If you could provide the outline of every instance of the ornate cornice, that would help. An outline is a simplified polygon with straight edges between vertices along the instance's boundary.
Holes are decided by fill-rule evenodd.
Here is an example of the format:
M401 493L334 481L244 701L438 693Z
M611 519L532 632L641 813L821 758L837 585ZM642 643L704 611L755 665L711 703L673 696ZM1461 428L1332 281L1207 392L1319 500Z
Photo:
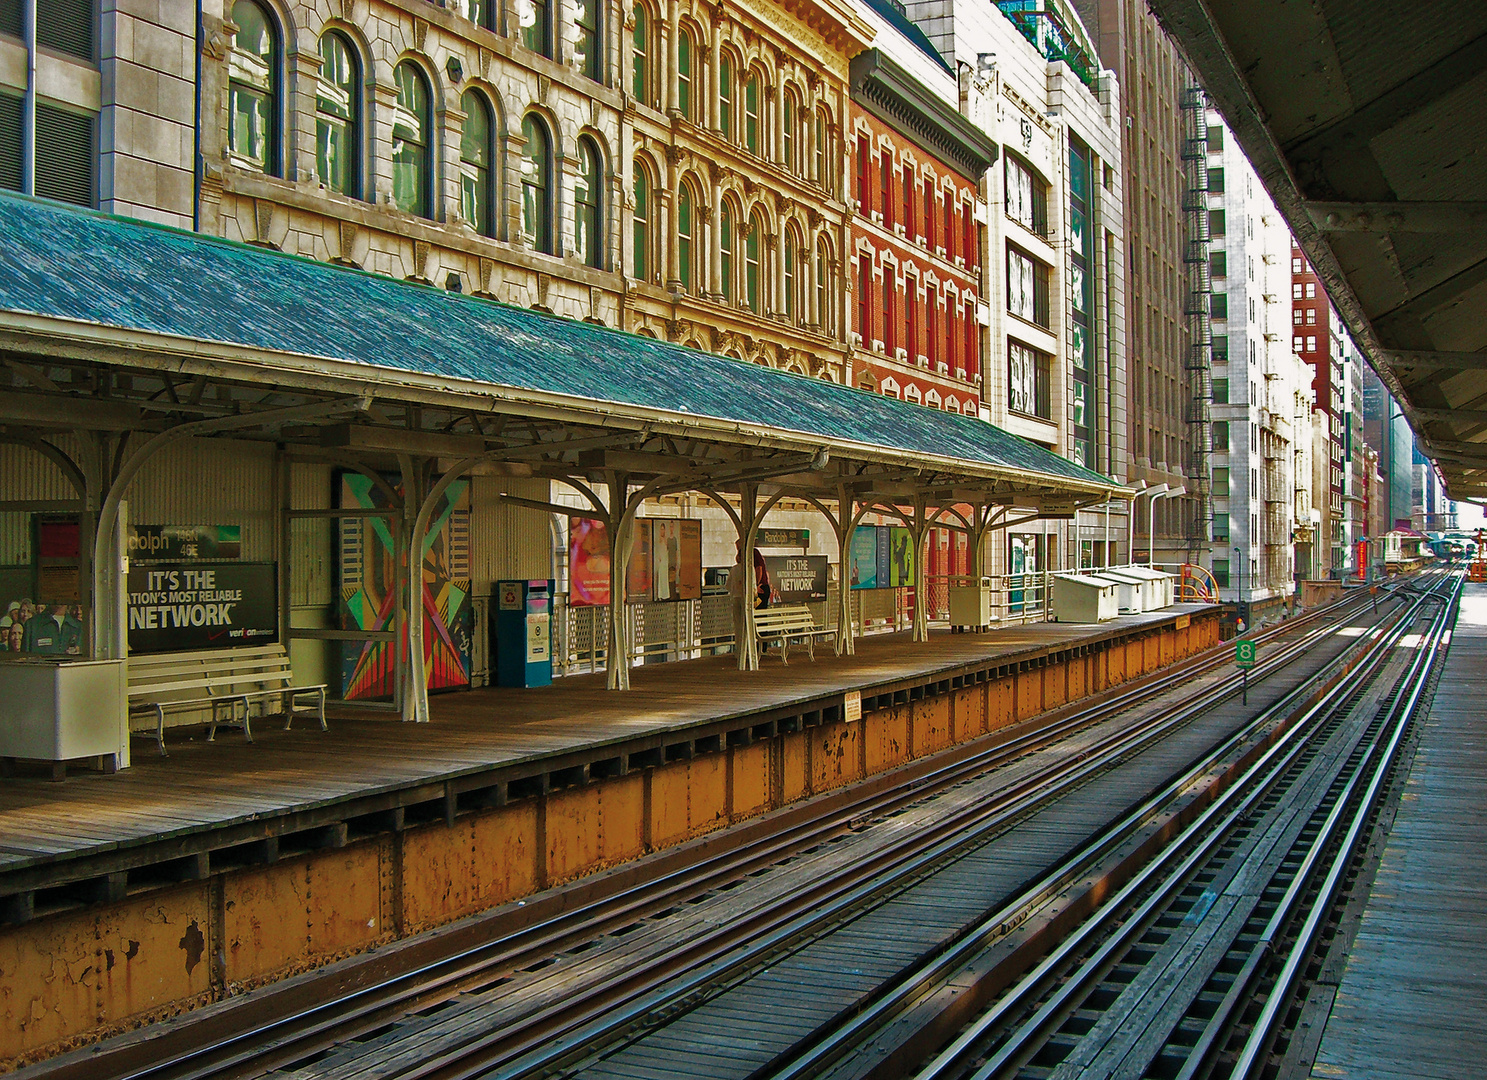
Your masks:
M988 135L944 101L932 94L906 71L876 48L854 57L850 67L850 89L853 100L894 129L975 182L998 158L998 144Z

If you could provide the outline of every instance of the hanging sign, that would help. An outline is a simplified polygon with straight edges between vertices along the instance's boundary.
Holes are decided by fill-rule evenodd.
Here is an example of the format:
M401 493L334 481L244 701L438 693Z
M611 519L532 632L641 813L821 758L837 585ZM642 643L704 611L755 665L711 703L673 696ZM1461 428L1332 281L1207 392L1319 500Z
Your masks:
M241 555L241 525L138 525L130 524L128 540L128 555L131 560L181 561L188 560L236 559Z

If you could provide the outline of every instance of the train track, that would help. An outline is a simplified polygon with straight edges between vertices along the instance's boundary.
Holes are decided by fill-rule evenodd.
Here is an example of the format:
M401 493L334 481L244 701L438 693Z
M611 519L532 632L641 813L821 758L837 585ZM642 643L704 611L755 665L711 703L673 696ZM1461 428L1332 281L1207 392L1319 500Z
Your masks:
M1320 703L1154 861L1106 902L1026 976L1017 982L915 1075L917 1080L1016 1078L1030 1080L1084 1076L1190 1078L1270 1076L1290 1037L1292 1011L1355 854L1363 843L1407 730L1443 651L1460 582L1455 577L1426 591L1335 695ZM858 1067L836 1075L872 1075Z
M647 1029L659 1014L678 1014L773 957L881 903L884 897L926 878L1047 802L1053 789L1079 785L1234 696L1235 680L1217 676L1227 661L1215 653L1113 694L1096 705L1063 710L1051 724L919 774L907 788L865 783L852 796L818 800L817 812L781 814L783 828L618 893L539 919L515 932L381 978L343 976L336 994L321 993L268 1019L247 1009L235 1026L231 1007L199 1024L183 1023L174 1035L125 1041L123 1046L26 1070L39 1076L214 1078L254 1076L296 1066L313 1075L317 1058L396 1034L400 1025L454 1012L511 977L605 934L621 933L660 913L705 898L856 828L866 819L881 820L930 795L949 791L990 770L1003 769L1048 746L1084 733L1077 751L1007 778L994 797L943 816L904 842L855 861L838 874L791 891L746 925L718 926L622 973L578 985L560 1001L508 1013L498 1025L472 1023L462 1035L440 1037L434 1050L376 1070L383 1075L418 1077L529 1075L564 1068L615 1042L634 1024ZM1368 603L1356 597L1261 634L1269 655L1255 677L1280 672L1330 635L1336 620ZM1107 731L1111 717L1135 710L1148 696L1191 687L1185 701ZM1120 844L1106 841L1085 854L1110 854Z

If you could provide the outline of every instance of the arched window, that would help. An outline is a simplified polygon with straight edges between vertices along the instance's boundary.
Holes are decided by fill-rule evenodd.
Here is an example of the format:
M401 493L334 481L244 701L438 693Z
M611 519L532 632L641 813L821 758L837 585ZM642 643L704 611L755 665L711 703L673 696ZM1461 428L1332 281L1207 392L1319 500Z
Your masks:
M719 130L725 140L733 141L735 131L733 109L734 109L733 64L730 56L725 53L720 60L718 83L719 89Z
M394 205L406 212L431 217L431 188L429 134L432 126L429 111L429 93L423 73L412 62L404 61L395 68L394 74L397 96L392 128L392 184Z
M678 86L677 108L681 115L689 120L693 118L692 107L692 63L693 45L691 33L684 27L680 29L677 42L678 66L677 74Z
M551 144L545 125L537 116L530 114L523 119L522 129L525 140L521 158L522 228L525 240L536 251L552 254L551 207L551 185L552 167Z
M816 253L816 308L818 315L820 331L824 334L830 334L833 329L833 314L829 298L835 294L830 279L830 267L824 243L818 245Z
M591 80L600 81L602 49L599 32L600 9L598 0L575 0L574 23L575 29L574 56L579 72Z
M349 42L337 32L323 35L320 44L322 66L317 85L316 119L317 131L317 171L320 182L329 190L355 197L360 195L361 82L358 62Z
M799 172L796 156L797 145L795 130L797 111L793 93L787 92L784 99L782 125L784 143L783 148L784 167L794 174Z
M795 271L796 247L793 235L787 234L784 243L783 261L784 291L784 307L787 320L792 324L797 321L798 307L796 301L796 288L797 276Z
M633 9L634 24L632 56L632 95L641 104L649 105L653 103L649 91L650 79L649 60L651 53L650 31L651 22L648 10L643 3L636 3Z
M760 111L761 81L758 72L752 72L744 86L744 147L751 153L758 154L760 145Z
M601 240L601 206L602 176L601 159L597 148L591 139L581 138L578 143L578 177L574 194L575 210L575 250L587 266L600 267L603 248Z
M762 224L758 214L754 213L750 217L748 231L744 241L744 288L745 301L749 310L756 314L761 313L761 287L759 250L762 233Z
M456 14L461 15L477 25L492 30L496 29L495 16L498 5L497 0L449 0L447 6Z
M493 123L490 110L481 94L473 90L465 92L461 99L461 107L466 115L461 141L461 169L462 215L477 232L487 236L495 235L494 208L496 204L494 184L494 146L492 142Z
M522 41L525 46L533 51L545 56L551 56L550 38L550 15L549 0L516 0L516 8Z
M834 153L833 136L829 114L824 108L817 111L816 122L816 151L817 178L821 187L829 192L834 191L834 178L833 157Z
M651 186L648 172L641 162L636 161L634 168L633 258L634 274L636 279L647 282L651 280L651 260L653 247L650 198Z
M677 207L677 260L678 276L682 289L690 294L693 290L694 285L693 264L694 214L694 203L691 188L683 184L680 190Z
M238 164L275 175L279 174L279 154L277 130L278 68L278 38L273 22L261 6L253 0L237 0L232 9L232 20L239 28L229 53L229 150Z
M725 202L721 212L719 244L721 253L721 280L719 290L726 302L732 303L735 297L734 278L736 270L734 241L735 224L732 206Z

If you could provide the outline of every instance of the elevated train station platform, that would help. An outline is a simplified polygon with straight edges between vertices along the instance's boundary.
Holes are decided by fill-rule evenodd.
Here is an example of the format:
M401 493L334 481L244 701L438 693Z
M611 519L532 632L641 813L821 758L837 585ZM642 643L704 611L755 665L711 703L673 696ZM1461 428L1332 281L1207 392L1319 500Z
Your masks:
M73 775L64 783L18 776L0 786L0 894L8 922L0 936L0 1060L11 1064L207 1002L501 904L898 766L1156 670L1218 643L1217 608L1181 605L1098 625L1038 623L980 634L934 633L926 644L900 634L863 638L854 656L765 657L761 671L741 673L731 655L636 668L629 693L607 691L603 672L528 690L485 689L431 698L431 724L406 724L364 712L332 716L328 733L303 723L287 733L265 724L250 745L236 732L171 742L169 758L138 752L133 768L113 775ZM844 710L849 694L861 700L860 720Z

